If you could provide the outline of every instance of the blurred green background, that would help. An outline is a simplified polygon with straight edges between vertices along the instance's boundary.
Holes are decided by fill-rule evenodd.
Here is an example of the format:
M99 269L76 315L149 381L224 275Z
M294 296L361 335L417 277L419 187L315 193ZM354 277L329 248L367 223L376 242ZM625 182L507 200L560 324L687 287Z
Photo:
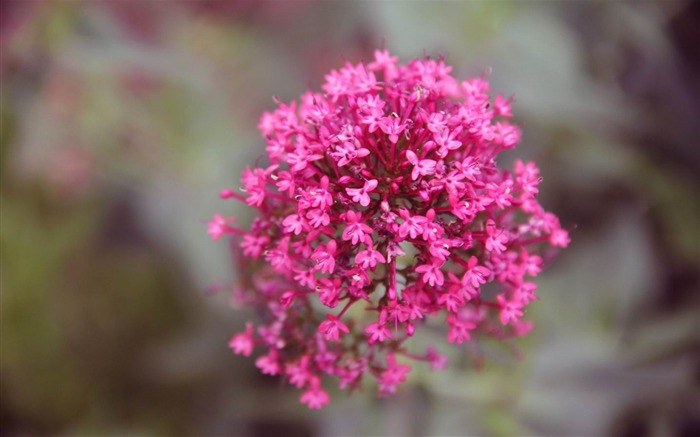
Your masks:
M406 435L699 436L700 427L700 1L611 2L399 1L118 1L2 0L0 12L0 67L1 275L0 434L4 436L63 435L239 435L243 436ZM231 355L226 342L250 314L230 308L229 297L215 286L234 279L225 243L212 244L202 223L216 211L249 218L249 209L216 198L219 188L237 186L241 169L262 154L264 142L256 130L258 114L273 107L273 94L286 101L320 85L325 72L347 61L369 60L374 49L387 47L405 61L425 55L446 55L459 79L489 71L494 91L516 95L515 119L524 125L524 141L512 156L536 159L543 169L542 204L572 229L572 243L540 278L539 300L529 308L537 329L519 343L525 359L488 351L484 364L475 363L475 350L453 348L449 370L433 373L417 365L408 384L394 398L377 400L371 389L349 396L333 390L331 406L313 413L297 402L298 390L257 373L252 360Z

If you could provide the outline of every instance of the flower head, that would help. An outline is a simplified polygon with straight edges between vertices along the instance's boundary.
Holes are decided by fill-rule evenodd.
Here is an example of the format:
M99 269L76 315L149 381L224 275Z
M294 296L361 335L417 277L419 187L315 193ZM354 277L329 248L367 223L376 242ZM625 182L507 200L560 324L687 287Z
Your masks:
M458 81L443 60L417 59L403 65L387 51L377 51L371 63L348 64L327 74L322 93L308 91L298 102L282 103L261 117L259 127L267 142L267 164L242 172L242 195L228 189L221 192L220 198L242 200L259 213L248 231L231 226L233 220L216 214L207 229L214 240L231 233L241 250L237 257L244 292L237 294L242 301L264 314L256 331L252 324L230 341L234 352L248 356L256 344L267 351L255 361L263 373L282 375L303 391L299 400L314 409L329 403L329 394L321 387L322 375L338 376L340 387L358 388L366 374L378 381L380 395L393 394L412 370L405 360L427 361L435 370L446 366L446 359L431 346L424 354L410 351L410 339L427 319L444 320L445 340L456 345L484 338L505 339L526 334L533 325L523 318L525 307L535 299L534 277L541 271L545 247L566 247L570 238L555 215L544 210L537 200L540 171L533 162L516 161L513 171L500 168L494 158L503 150L513 148L520 140L520 128L510 122L512 101L499 94L492 98L488 81L482 77Z

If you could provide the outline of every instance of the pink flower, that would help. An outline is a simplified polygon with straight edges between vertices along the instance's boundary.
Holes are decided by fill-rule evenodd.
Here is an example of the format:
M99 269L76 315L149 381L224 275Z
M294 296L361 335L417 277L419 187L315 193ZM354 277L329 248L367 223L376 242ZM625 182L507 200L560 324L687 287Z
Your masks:
M498 94L494 100L494 110L496 115L500 115L504 117L512 117L513 115L511 111L510 99L505 99L502 94Z
M519 127L506 122L500 121L495 123L494 130L494 143L501 146L506 149L515 147L515 146L520 140L521 133Z
M568 246L570 239L566 230L560 229L555 229L551 234L550 241L552 245L564 248Z
M387 366L378 379L380 386L380 393L385 394L391 394L395 393L397 386L402 382L406 380L406 374L411 370L411 366L399 363L396 361L394 352L387 355Z
M425 222L423 225L423 239L427 241L435 241L440 239L444 234L444 228L438 224L435 220L436 214L434 209L430 209L426 214L425 218Z
M248 229L233 228L233 219L217 214L207 224L207 231L214 240L229 234L240 281L234 294L236 303L260 313L256 331L250 325L229 340L234 353L250 356L255 346L264 350L255 365L265 374L281 375L302 392L299 400L311 408L322 408L330 400L320 381L336 381L340 388L359 389L367 378L375 379L381 395L394 393L412 369L398 360L426 361L434 369L445 367L446 359L431 347L426 354L416 353L411 338L421 336L425 322L442 331L447 342L459 344L479 337L505 341L526 334L533 325L522 318L527 306L536 302L536 284L532 280L542 269L544 255L569 245L569 235L554 214L545 210L537 198L541 178L536 163L516 160L513 170L498 167L498 153L516 146L522 136L519 125L511 122L512 100L491 92L486 76L457 81L443 59L422 58L402 64L386 50L377 50L370 64L348 62L327 74L321 91L306 91L298 101L284 102L275 99L276 107L261 116L259 124L266 150L265 165L245 168L241 177L242 195L224 188L219 197L243 201L257 213Z
M470 286L474 289L479 289L480 285L486 283L488 278L491 273L489 269L478 265L478 260L475 256L471 256L468 262L467 268L462 279L462 284Z
M321 273L327 273L332 274L335 268L335 259L334 257L337 247L335 240L331 240L324 246L318 246L311 259L316 262L315 270L321 271Z
M448 341L451 343L456 343L460 344L466 341L470 340L471 336L470 332L476 328L476 324L471 321L463 320L454 315L448 315L447 320L450 327L448 333Z
M453 240L445 239L446 238L435 239L429 242L429 253L433 256L435 260L443 262L446 261L451 254L450 250L451 246L452 248ZM424 237L426 234L424 231ZM459 240L457 243L461 243Z
M530 320L521 320L516 321L512 323L514 330L515 335L519 337L526 335L533 329L534 325Z
M437 285L443 285L444 281L444 276L440 268L443 264L443 261L437 260L430 264L419 265L414 269L418 273L423 273L423 282L427 283L433 287Z
M393 68L398 60L398 57L391 55L388 50L375 50L374 54L375 56L375 61L369 64L368 68L372 70L378 70L382 69Z
M438 353L437 352L434 346L429 346L427 351L426 358L430 363L431 370L441 370L446 368L448 360L446 356Z
M507 249L505 245L508 241L508 237L505 235L503 230L499 230L493 220L489 219L486 224L486 231L488 236L485 245L486 249L492 252L497 253L501 253Z
M399 231L398 233L399 237L403 239L409 236L413 239L417 238L419 235L423 234L423 224L427 222L427 218L419 216L414 216L410 215L409 211L404 208L399 208L399 214L404 221L399 227Z
M436 161L429 159L423 159L419 160L416 154L413 151L409 150L406 153L406 157L409 162L414 166L411 175L412 180L416 180L420 176L427 176L435 174L436 165Z
M346 188L346 192L351 196L353 201L356 202L365 207L369 205L371 199L370 198L369 193L373 191L378 185L378 181L373 179L365 182L362 188L358 189L354 188Z
M465 303L463 298L460 293L457 292L460 290L449 290L438 298L438 303L443 306L449 312L457 312Z
M331 314L327 314L327 319L319 325L318 331L324 334L326 340L334 341L338 341L340 338L341 332L348 333L349 331L348 327L341 321L338 318Z
M455 167L459 170L459 174L465 178L473 182L476 181L481 172L479 164L475 161L473 157L466 157L463 161L459 162L455 162Z
M330 154L333 158L337 160L337 165L341 167L345 166L359 159L367 156L370 154L370 150L358 146L359 142L353 141L346 141L335 146L333 151Z
M270 241L269 237L265 236L258 236L250 234L243 235L243 240L240 245L243 250L244 255L248 256L254 259L259 258L264 248Z
M539 170L533 162L524 163L520 160L516 160L515 165L516 182L519 184L523 191L522 198L524 198L537 195L539 191L538 186L541 180L539 176Z
M437 156L443 158L451 151L461 148L462 142L456 139L461 132L462 128L458 128L451 132L446 128L445 128L439 132L433 134L434 142L438 147Z
M307 355L303 355L298 361L287 364L285 368L285 373L289 379L289 382L298 388L302 388L306 384L314 379L314 375L310 373L310 364L311 358Z
M278 361L278 354L276 350L272 349L269 353L258 358L255 363L258 368L260 369L263 374L274 375L278 375L281 371L281 367Z
M246 329L244 332L237 334L230 340L229 345L233 350L237 354L241 354L247 357L251 355L253 348L254 343L253 336L253 324L249 322L246 325Z
M445 118L445 114L437 112L433 112L427 117L426 124L427 129L431 132L435 134L443 131L447 126L447 121Z
M523 263L523 267L527 274L531 276L536 276L540 273L542 266L543 261L541 257L537 255L530 255L526 249L522 247L521 254L521 259Z
M368 324L364 331L369 335L368 339L368 343L372 344L376 342L382 342L388 338L392 338L391 332L384 324L379 322Z
M300 398L300 402L307 405L311 409L319 409L329 403L330 398L327 392L320 387L320 384L316 383L309 388L301 394Z
M364 269L374 269L377 263L385 263L386 261L385 257L378 251L374 250L372 246L370 246L362 251L357 253L355 257L355 262L359 265Z
M526 305L530 302L536 299L536 293L537 285L536 283L527 281L520 284L514 291L514 298L524 305Z
M329 190L330 181L328 177L324 175L321 179L319 187L309 189L308 194L311 199L311 205L313 208L317 208L321 210L325 210L330 207L333 203L333 197Z
M389 141L394 144L398 142L399 135L405 131L406 127L405 123L401 122L397 117L387 116L389 117L383 117L378 124L384 133L388 135Z
M303 231L304 227L304 220L297 214L291 214L286 217L282 223L284 227L284 231L288 233L292 233L295 235L299 235Z
M346 225L342 235L343 241L351 240L352 244L356 245L360 242L364 242L373 232L372 228L361 222L362 215L351 210L349 210L346 215Z
M228 223L234 222L235 218L230 218L228 219L219 214L214 214L213 219L208 222L208 226L207 233L211 236L213 240L217 240L227 233L232 233L232 228L228 226Z
M333 281L327 278L321 278L318 282L318 286L316 287L319 297L320 301L326 306L330 308L334 308L337 306L341 288L340 284L341 282L339 278L335 278Z
M367 372L367 360L363 358L352 360L347 367L339 369L339 388L343 389L347 387L355 388L359 386L363 374Z
M504 294L499 294L497 297L497 303L501 306L500 315L500 320L503 325L507 324L511 322L516 322L522 317L523 313L522 309L523 305L518 301L508 301Z

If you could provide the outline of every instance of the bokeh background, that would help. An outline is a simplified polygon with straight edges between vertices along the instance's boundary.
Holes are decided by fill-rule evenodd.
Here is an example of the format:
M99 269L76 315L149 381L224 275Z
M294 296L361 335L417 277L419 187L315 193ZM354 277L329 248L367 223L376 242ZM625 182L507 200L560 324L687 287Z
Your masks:
M228 1L224 0L118 1L2 0L0 12L1 330L0 434L4 436L63 435L238 435L242 436L405 435L700 436L700 3L689 1L539 1ZM241 329L249 313L230 307L228 295L216 286L235 280L225 243L211 243L202 222L217 212L247 217L249 210L217 199L218 189L237 185L241 169L262 155L264 142L255 129L260 112L273 107L273 94L286 101L320 85L325 72L347 61L369 60L374 49L387 47L403 60L445 54L459 78L490 72L494 90L516 96L515 119L524 125L524 141L514 154L539 161L544 177L541 200L572 230L572 243L540 278L540 300L529 307L537 329L519 343L524 359L502 354L480 361L471 349L452 352L450 370L433 373L418 366L395 398L377 400L371 389L350 396L334 391L331 405L317 413L297 403L298 390L257 373L252 360L231 355L226 343L232 333Z

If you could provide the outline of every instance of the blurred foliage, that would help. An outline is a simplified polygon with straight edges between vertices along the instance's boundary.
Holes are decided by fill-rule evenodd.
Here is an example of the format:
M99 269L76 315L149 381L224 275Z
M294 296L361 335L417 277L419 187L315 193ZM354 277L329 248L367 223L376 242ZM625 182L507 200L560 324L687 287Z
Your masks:
M0 4L0 280L2 304L0 308L0 434L5 435L504 435L700 436L700 194L700 3L687 1L641 2L378 1L362 2L179 0L172 2L6 0ZM334 391L331 406L317 414L297 403L298 392L259 374L250 360L230 356L226 339L242 327L247 314L229 309L225 294L201 293L234 279L224 245L210 244L201 221L217 210L248 218L249 210L217 200L218 188L237 185L241 169L261 155L263 141L255 130L259 113L270 107L273 94L287 100L319 85L325 72L347 60L368 59L377 47L387 47L406 60L416 56L446 54L460 77L490 72L494 90L516 93L515 117L524 125L525 141L512 155L536 159L543 169L542 202L573 229L573 242L540 278L540 303L533 305L534 333L513 346L473 343L452 352L450 370L434 373L416 366L410 387L391 399L375 399L372 386L350 397ZM433 337L415 341L442 343L438 328Z

